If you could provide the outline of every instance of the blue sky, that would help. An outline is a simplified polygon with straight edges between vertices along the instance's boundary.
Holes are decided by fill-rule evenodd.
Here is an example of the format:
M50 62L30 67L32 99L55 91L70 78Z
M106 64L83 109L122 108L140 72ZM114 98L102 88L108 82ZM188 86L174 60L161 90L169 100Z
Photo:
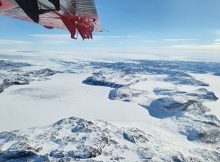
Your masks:
M85 41L79 40L71 40L67 31L55 29L56 30L47 30L40 26L35 24L0 16L0 50L3 51L16 50L53 51L64 51L62 52L79 51L85 53L89 51L105 53L113 53L124 54L131 53L133 54L138 53L142 55L147 54L153 55L168 54L175 54L179 53L183 55L186 54L190 56L188 57L201 53L204 55L208 55L212 54L214 59L218 56L220 61L220 0L108 0L96 0L97 9L104 32L95 34L94 40Z

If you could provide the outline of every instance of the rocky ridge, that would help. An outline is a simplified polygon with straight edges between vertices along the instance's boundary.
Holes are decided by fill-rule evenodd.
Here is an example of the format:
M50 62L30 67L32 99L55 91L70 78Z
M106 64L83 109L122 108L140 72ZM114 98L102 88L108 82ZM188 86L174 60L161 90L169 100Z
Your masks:
M211 149L205 149L193 147L189 148L183 152L177 147L175 151L169 148L170 143L157 138L157 134L153 135L136 128L128 128L118 127L103 121L89 121L78 118L73 117L69 118L63 119L47 127L36 128L32 128L28 130L20 131L4 132L0 133L0 161L14 161L18 162L31 161L36 162L53 161L57 162L74 161L81 161L81 160L90 162L107 161L153 161L157 162L168 161L174 162L179 161L206 161L212 159L213 162L216 162L220 160L220 153Z
M41 69L36 70L28 69L23 70L22 68L27 68L32 66L31 64L23 63L12 62L1 60L0 61L0 65L1 69L0 76L0 93L2 92L7 88L14 85L24 85L28 84L32 81L38 81L45 80L49 79L49 77L56 74L58 72L49 68Z

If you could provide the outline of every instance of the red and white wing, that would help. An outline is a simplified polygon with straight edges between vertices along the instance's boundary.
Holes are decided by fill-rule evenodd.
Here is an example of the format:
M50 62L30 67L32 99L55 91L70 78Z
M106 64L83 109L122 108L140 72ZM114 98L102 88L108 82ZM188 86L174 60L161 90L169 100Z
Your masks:
M79 33L83 39L88 39L92 38L92 33L90 32L97 32L102 31L97 12L94 0L60 0L60 10L58 11L53 11L42 14L40 14L40 18L38 23L50 29L51 28L60 28L67 29L70 31L72 39L73 38L75 38L76 32L80 32ZM16 2L15 0L0 0L0 14L11 17L24 20L31 21L32 21L23 10ZM38 0L39 8L42 9L46 10L54 8L53 4L51 3L47 0Z

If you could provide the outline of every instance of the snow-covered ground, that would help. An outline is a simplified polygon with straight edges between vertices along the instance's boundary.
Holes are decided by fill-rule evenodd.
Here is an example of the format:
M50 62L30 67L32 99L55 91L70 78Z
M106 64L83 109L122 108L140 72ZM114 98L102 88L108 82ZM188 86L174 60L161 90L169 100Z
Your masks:
M94 87L82 84L82 80L86 78L89 74L58 74L45 81L35 81L28 85L17 86L13 86L5 90L4 93L0 93L0 101L1 105L0 112L0 130L2 131L6 130L21 129L32 127L47 125L66 117L75 116L87 119L97 119L111 121L143 122L147 122L150 117L147 112L135 103L128 103L117 101L112 101L108 99L108 95L110 88L100 87Z
M212 63L135 60L108 61L56 59L47 59L40 63L39 60L14 60L10 58L0 62L1 69L0 74L0 125L0 131L7 131L0 134L0 160L11 159L27 160L54 161L62 160L67 161L85 160L92 161L139 161L211 161L216 162L220 161L220 103L219 99L220 95L220 71L218 71L220 64Z
M209 85L209 90L213 91L214 93L215 91L216 96L219 96L220 98L220 76L216 76L211 74L191 74L193 75L197 78L201 80L203 80L208 83L209 83L210 87ZM220 100L218 100L214 102L210 101L207 101L203 104L205 105L211 109L211 113L214 114L220 119Z

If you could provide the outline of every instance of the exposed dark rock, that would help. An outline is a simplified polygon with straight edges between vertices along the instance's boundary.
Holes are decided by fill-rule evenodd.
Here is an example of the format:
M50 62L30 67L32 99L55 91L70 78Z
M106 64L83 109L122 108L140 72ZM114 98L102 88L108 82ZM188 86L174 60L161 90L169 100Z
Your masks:
M31 81L38 80L43 80L48 79L48 77L56 74L56 72L48 68L47 69L43 69L35 71L23 72L19 72L19 74L13 74L13 75L8 77L8 78L3 79L2 83L0 85L0 93L4 91L4 89L5 89L11 86L16 85L26 85L30 83Z
M82 132L91 132L91 129L90 129L83 124L79 124L77 125L73 128L72 128L71 132L75 133Z
M127 102L131 102L135 100L136 99L141 98L145 98L143 97L147 98L148 93L145 91L140 90L132 89L127 86L126 85L125 87L114 89L110 91L109 95L109 99L114 100L121 100Z
M177 154L172 157L172 161L175 162L186 162L187 160L182 153L179 153Z
M26 162L30 161L37 162L49 162L48 158L44 156L38 155L33 152L29 151L21 151L17 150L19 151L8 151L0 152L0 161L5 162Z
M154 88L154 93L157 95L166 95L170 96L177 95L182 95L187 93L187 92L175 90L176 89L168 89L158 88Z
M18 68L32 66L31 64L26 63L12 62L8 61L0 60L0 65L1 69L9 69Z
M68 152L68 156L72 158L83 159L88 159L96 157L102 154L102 150L101 149L97 149L90 146L83 146L80 151L70 151Z
M7 87L14 85L24 85L29 84L29 80L25 78L16 78L11 80L9 79L5 79L3 80L3 84L6 88Z
M0 92L1 94L4 90L2 85L0 85Z
M98 86L104 86L114 88L119 88L123 86L122 84L118 84L113 82L103 81L105 80L99 80L93 76L89 77L83 81L84 84Z
M170 76L166 78L165 81L172 82L175 84L188 85L201 86L205 86L205 87L209 86L209 84L202 81L196 79L190 76L191 77L176 76Z
M218 100L218 97L216 97L215 93L207 90L208 89L203 88L199 88L201 89L198 89L195 91L191 93L189 93L186 95L197 97L200 99L212 100L216 101L214 100Z
M195 149L185 150L187 152L187 156L180 152L176 151L171 153L165 149L167 145L167 141L164 141L152 135L146 133L136 128L118 128L106 122L98 121L89 121L73 117L69 118L63 119L48 127L34 128L24 131L17 131L0 133L0 161L13 162L25 162L32 161L36 162L55 161L63 162L81 160L89 162L96 162L96 159L104 159L107 161L127 161L131 160L127 155L132 153L132 156L138 159L133 161L151 161L153 162L172 161L176 162L185 160L186 162L194 160L197 161L204 161L204 159L209 158L214 162L218 162L218 152L214 152L210 149L206 156L201 155L202 151L197 153ZM201 135L200 139L208 138L212 140L212 136L208 135L206 137ZM71 129L79 127L82 128L73 133ZM50 145L49 149L43 147L46 145ZM81 131L84 129L88 129L91 131ZM165 147L161 147L162 144Z
M28 72L24 74L25 76L34 77L46 77L51 76L56 74L56 71L52 70L53 69L45 68L47 69L43 69L34 71Z
M216 72L218 73L214 73L215 76L220 76L220 72Z
M207 130L209 131L200 132L198 136L198 140L199 140L204 143L215 144L220 142L220 127L215 127L215 129Z
M64 151L54 150L55 151L51 151L49 155L50 157L55 158L64 158L65 154L64 156Z
M133 143L135 143L134 137L130 134L127 132L123 132L123 137L127 140Z

